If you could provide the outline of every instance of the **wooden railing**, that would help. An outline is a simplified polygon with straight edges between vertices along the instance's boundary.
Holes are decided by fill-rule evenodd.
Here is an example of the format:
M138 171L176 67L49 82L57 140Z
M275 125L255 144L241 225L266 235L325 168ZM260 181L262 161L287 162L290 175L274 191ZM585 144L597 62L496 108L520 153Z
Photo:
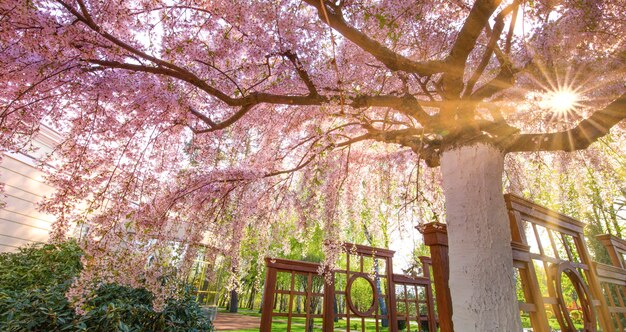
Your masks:
M427 326L427 330L431 332L437 331L437 320L435 311L432 305L434 303L430 277L412 277L403 275L393 274L393 281L395 288L396 316L399 321L404 321L408 331L424 331L423 326ZM418 326L412 326L415 322Z
M608 304L608 312L610 313L612 326L617 331L626 331L626 271L624 261L624 256L626 253L626 241L609 234L597 236L597 237L607 250L611 259L612 265L608 265L595 262L594 266L597 272L606 303Z
M430 277L413 277L393 273L393 251L385 249L345 243L342 247L344 258L342 266L331 271L326 271L326 275L320 275L321 267L318 263L266 258L266 281L262 306L261 331L268 332L278 323L286 325L286 331L338 331L335 321L342 320L341 330L350 331L356 330L361 331L398 331L398 324L402 324L410 331L422 331L421 326L428 325L429 332L435 332L437 324ZM371 305L353 302L351 290L357 280L370 285L372 294Z
M614 238L604 240L616 251L610 256L620 265L608 266L592 262L583 233L584 223L531 202L515 195L505 194L511 229L514 265L520 293L519 300L520 312L529 317L534 332L551 332L547 312L553 312L563 331L576 331L564 296L562 282L566 276L570 281L580 303L585 331L624 331L626 308L624 304L626 296L626 272L623 268L626 251L626 241ZM430 247L440 327L442 332L453 332L451 303L447 281L449 272L447 242L447 230L445 225L432 223L418 228L423 233L425 242Z
M308 331L317 330L336 331L335 320L345 320L345 331L352 331L351 321L357 323L358 331L398 331L398 323L402 322L411 331L420 331L423 325L428 324L428 331L450 332L454 330L452 319L453 314L448 283L449 271L447 233L446 224L432 223L420 227L426 244L430 247L431 257L421 257L424 273L423 277L412 277L393 273L393 251L378 248L349 244L343 245L345 257L344 266L329 273L332 283L324 282L320 273L320 264L280 259L266 259L267 273L260 331L269 332L275 319L287 325L287 331L297 330ZM547 312L552 312L563 331L576 331L564 293L564 280L568 279L579 303L584 331L626 332L626 241L609 235L598 237L609 252L613 266L592 262L583 233L584 223L513 195L505 195L511 229L513 262L515 269L520 313L529 317L533 332L552 332ZM373 291L372 304L369 308L356 308L351 301L351 285L359 277L368 281ZM338 310L337 305L338 296L349 304ZM376 265L375 271L367 270ZM433 299L433 283L436 297ZM370 262L366 269L364 261Z
M315 325L317 319L322 321L323 331L332 331L332 320L323 320L324 315L317 313L318 306L322 304L322 313L333 312L333 298L324 295L332 293L333 285L326 283L322 278L320 288L314 287L314 278L319 285L321 276L319 274L320 264L315 263L282 259L274 259L266 258L266 273L265 288L262 307L261 331L272 331L273 320L286 321L287 331L294 329L294 318L304 318L304 331L311 331ZM299 308L297 301L302 301Z

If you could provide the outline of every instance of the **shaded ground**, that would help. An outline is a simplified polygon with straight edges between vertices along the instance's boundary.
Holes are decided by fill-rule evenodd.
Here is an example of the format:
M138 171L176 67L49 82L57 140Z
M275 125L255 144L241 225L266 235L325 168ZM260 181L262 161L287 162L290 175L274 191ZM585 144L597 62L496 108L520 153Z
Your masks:
M216 331L240 330L243 329L254 329L258 330L260 326L260 317L256 317L233 313L219 312L217 315L215 320L213 321Z

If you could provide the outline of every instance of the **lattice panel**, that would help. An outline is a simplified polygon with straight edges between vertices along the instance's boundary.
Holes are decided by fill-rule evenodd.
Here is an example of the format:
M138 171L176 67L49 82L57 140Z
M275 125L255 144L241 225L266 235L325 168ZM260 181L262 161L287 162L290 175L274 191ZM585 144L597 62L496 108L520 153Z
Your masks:
M596 263L596 268L601 284L605 300L608 305L608 310L611 317L611 323L616 331L626 331L626 270L624 267L624 254L626 251L626 241L620 238L607 234L607 235L596 236L606 248L612 262L613 266Z
M419 326L432 320L433 324L425 324L430 332L434 332L436 327L431 283L428 277L415 278L393 274L393 264L392 259L394 252L386 249L350 244L344 244L343 258L338 262L338 268L327 274L333 282L325 282L325 277L319 274L321 264L298 261L265 258L267 269L260 330L266 332L277 330L296 331L327 331L394 332L398 331L398 321L402 320L411 331L420 331ZM397 294L404 306L401 317L397 316L396 290L402 288L403 292Z
M325 295L329 290L329 285L324 282L324 277L318 274L320 264L279 259L266 259L267 270L261 329L266 332L275 329L283 329L287 331L324 331L324 318L329 306L329 301Z
M306 273L291 271L284 272L279 270L276 277L275 298L272 313L272 324L286 324L288 331L300 331L322 330L321 322L323 315L324 280L319 274L310 272Z
M517 269L516 275L521 283L521 289L520 308L524 315L529 316L535 330L547 331L550 325L554 325L552 319L556 319L561 329L569 330L584 327L586 331L594 331L602 327L608 330L609 320L598 277L594 269L584 240L583 231L585 224L573 219L512 195L505 195L511 221L515 265Z
M391 299L389 290L391 283L389 276L391 275L391 260L393 252L383 249L379 249L351 244L345 244L343 258L339 263L339 269L334 271L335 294L337 301L338 312L337 318L345 321L347 331L388 331L391 314Z
M413 331L436 331L436 319L430 315L431 313L428 309L430 304L433 300L432 294L428 286L430 280L426 278L408 278L396 275L394 277L396 305L396 316L398 321L399 327L404 327L408 332Z
M619 331L626 331L626 305L624 304L624 300L626 297L626 288L621 285L609 283L602 283L603 288L605 297L609 305L609 310L611 313L611 319L614 327Z

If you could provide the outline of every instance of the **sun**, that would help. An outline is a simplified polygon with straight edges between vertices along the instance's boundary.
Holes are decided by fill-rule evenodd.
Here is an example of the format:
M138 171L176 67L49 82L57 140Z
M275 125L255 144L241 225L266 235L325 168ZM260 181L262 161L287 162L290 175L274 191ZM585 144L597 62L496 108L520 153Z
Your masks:
M598 87L600 83L593 80L592 76L586 74L582 67L577 69L569 67L559 69L542 64L538 64L539 72L534 75L531 75L531 79L536 86L533 90L527 97L531 100L535 107L538 106L541 111L547 112L551 115L552 120L566 120L579 115L589 102L588 97L590 91Z
M542 99L541 106L554 112L561 114L569 112L573 110L578 106L579 106L580 96L575 90L568 88L560 88L554 91L549 91L545 93Z

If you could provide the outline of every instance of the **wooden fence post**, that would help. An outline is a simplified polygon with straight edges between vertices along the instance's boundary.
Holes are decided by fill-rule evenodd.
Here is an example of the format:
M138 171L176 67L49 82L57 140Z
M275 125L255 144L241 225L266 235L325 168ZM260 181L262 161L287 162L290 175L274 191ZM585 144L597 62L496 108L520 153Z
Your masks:
M447 236L447 225L440 223L429 223L422 226L417 227L419 231L423 234L425 244L429 246L432 260L433 275L435 286L437 307L440 331L443 332L453 332L452 311L450 292L448 283L449 277L448 243Z
M264 286L261 322L260 329L261 332L271 332L272 316L271 314L273 310L274 306L274 300L273 291L276 286L276 280L277 270L271 267L267 267L267 275Z
M332 271L325 271L331 275L330 279L333 281L330 283L326 281L328 280L324 280L324 288L323 295L324 293L323 304L323 331L334 331L334 321L335 317L334 306L335 293L334 274Z

